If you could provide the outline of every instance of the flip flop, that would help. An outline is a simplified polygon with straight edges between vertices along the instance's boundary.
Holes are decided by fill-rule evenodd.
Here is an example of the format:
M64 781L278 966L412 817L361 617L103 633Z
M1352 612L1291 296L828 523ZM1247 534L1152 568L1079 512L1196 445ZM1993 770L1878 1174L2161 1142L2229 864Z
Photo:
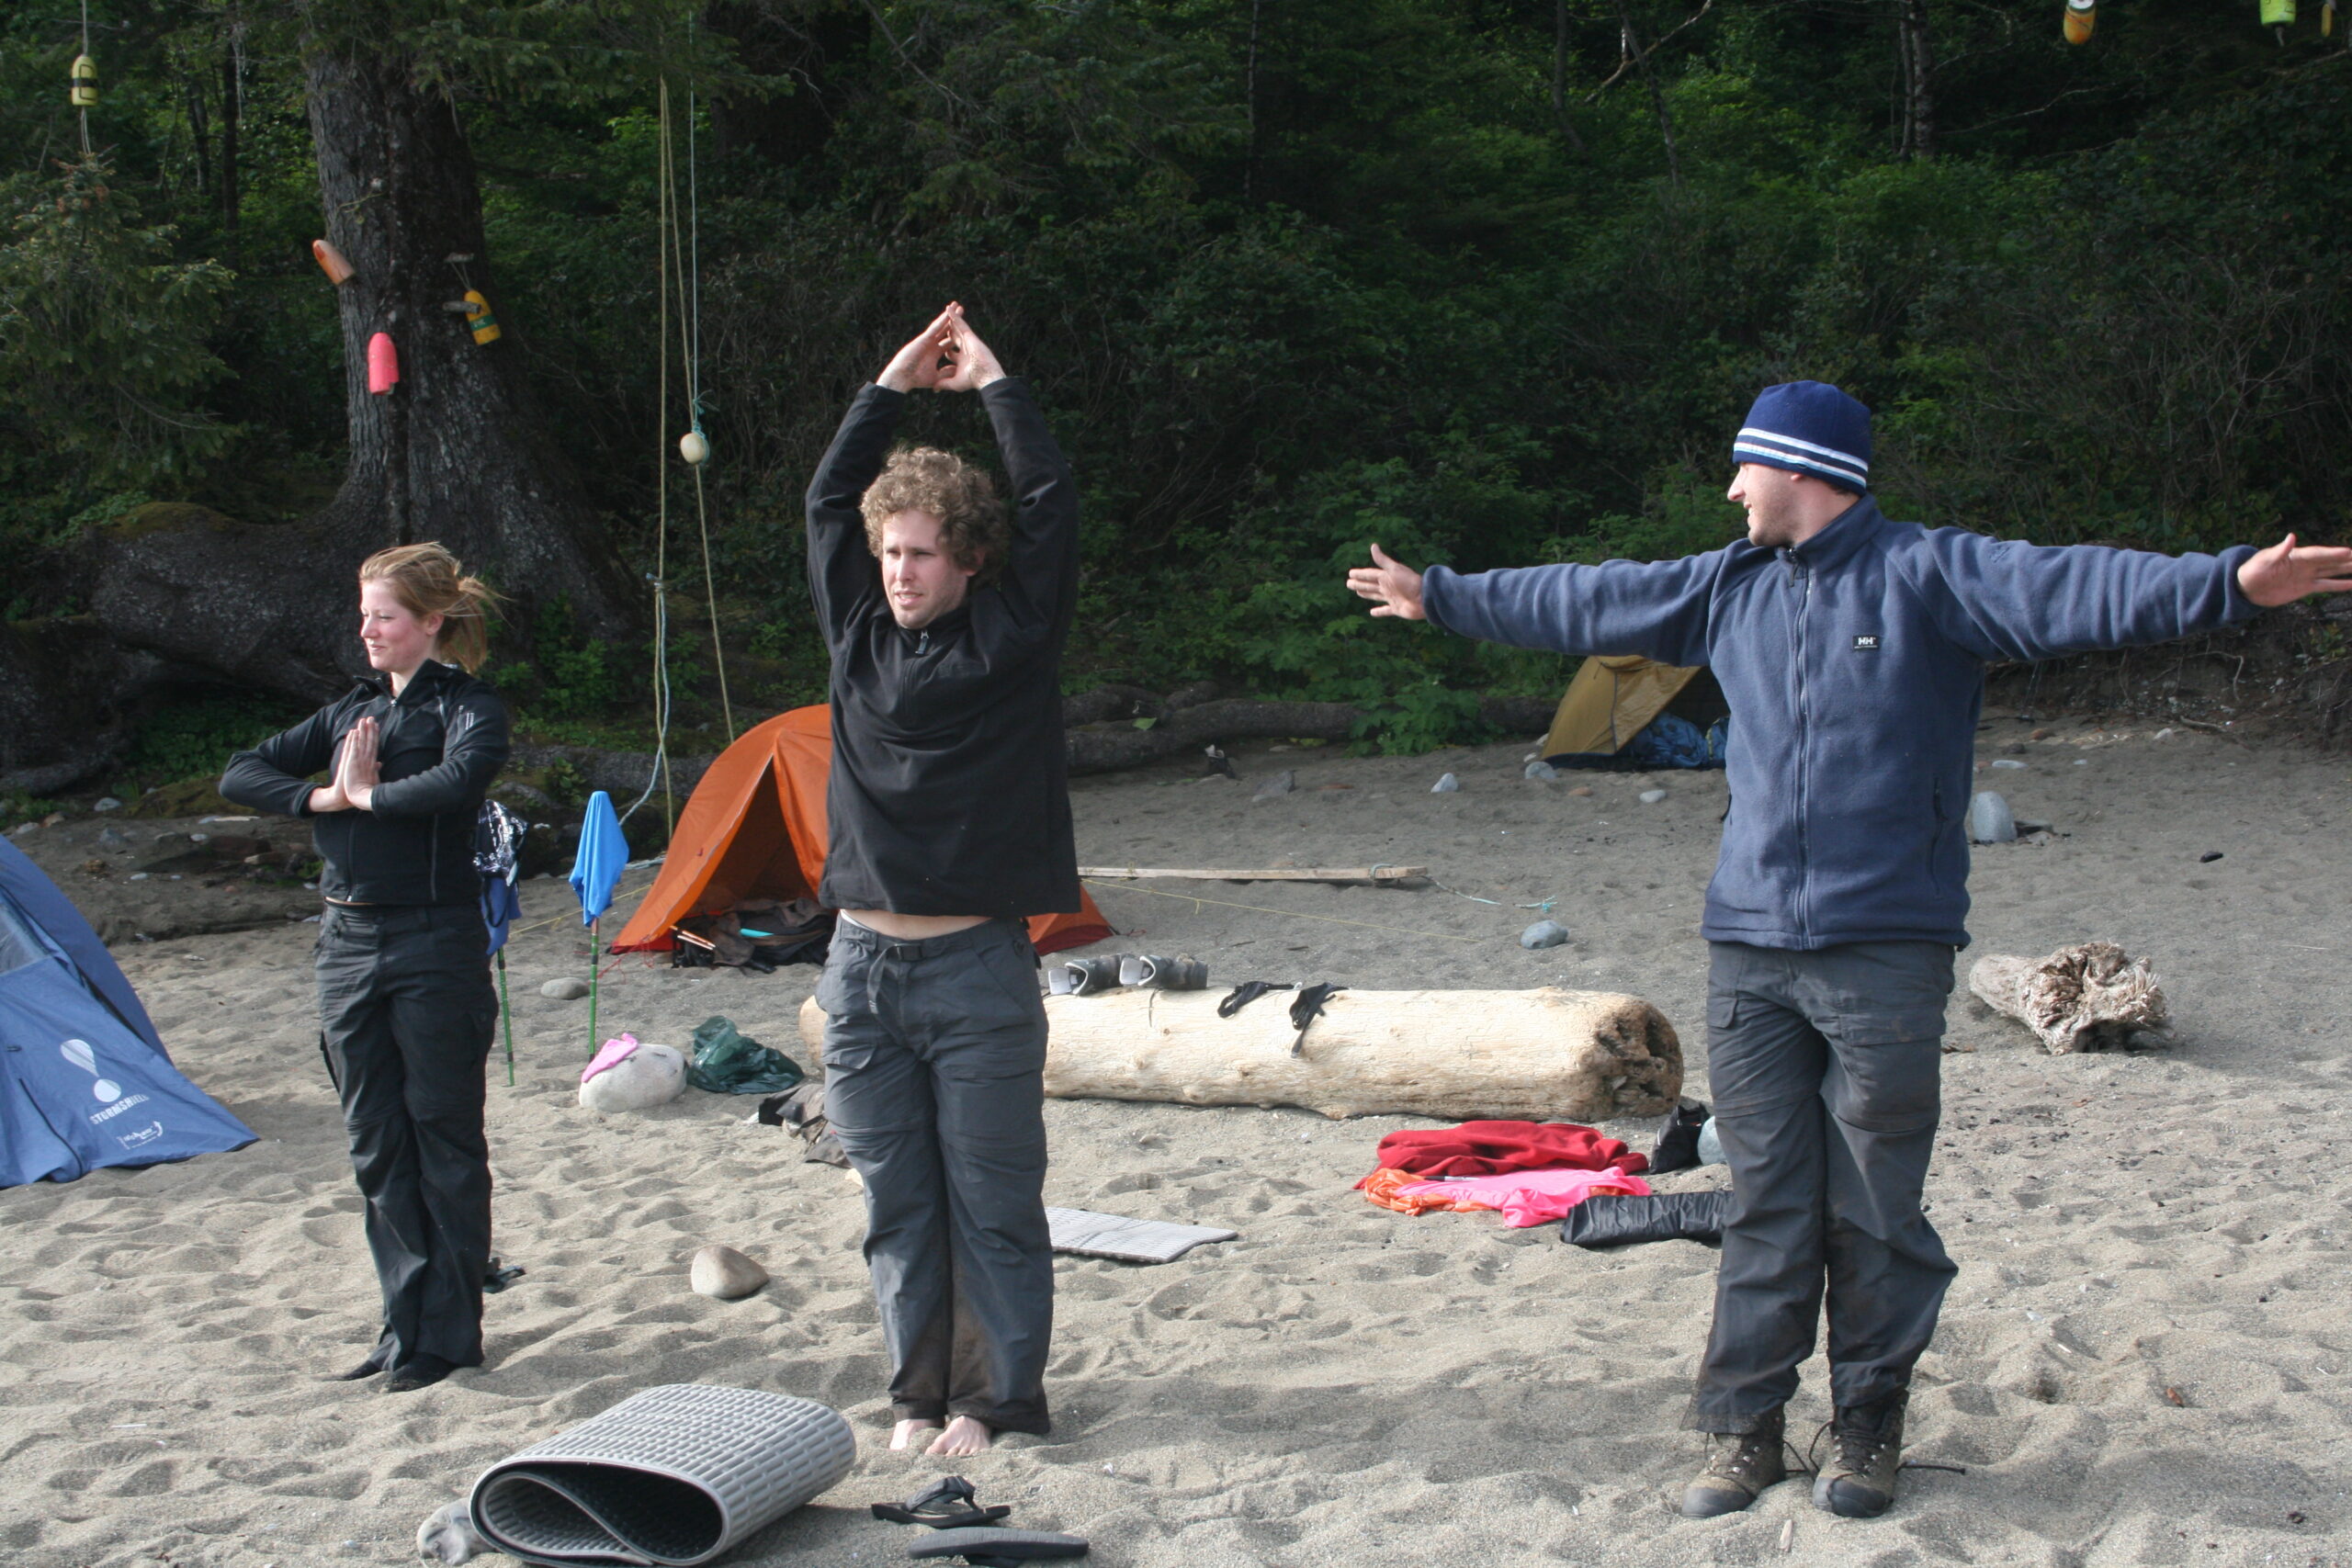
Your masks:
M998 1528L951 1529L909 1546L908 1557L919 1560L961 1557L977 1568L1010 1568L1030 1561L1073 1558L1086 1555L1090 1545L1081 1538L1045 1531Z
M1229 1019L1251 1002L1271 992L1294 989L1295 983L1250 980L1241 983L1218 1004L1217 1011L1219 1018Z
M949 1475L913 1495L901 1505L876 1503L869 1506L873 1517L890 1522L923 1525L937 1530L968 1529L995 1523L1012 1513L1009 1506L978 1506L975 1486L963 1476Z

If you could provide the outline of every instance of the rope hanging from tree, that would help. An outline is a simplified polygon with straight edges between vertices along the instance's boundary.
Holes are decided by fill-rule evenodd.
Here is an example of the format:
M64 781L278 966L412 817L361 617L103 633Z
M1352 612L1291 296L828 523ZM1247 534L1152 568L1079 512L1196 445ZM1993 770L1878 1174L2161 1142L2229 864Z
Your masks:
M656 739L654 761L646 787L620 816L624 821L650 797L657 784L663 789L670 825L674 829L676 815L667 745L673 702L667 660L667 623L670 442L669 433L670 342L673 288L676 290L680 353L689 402L689 429L677 442L677 451L693 472L707 603L723 716L730 743L737 737L716 604L715 572L709 544L703 468L710 448L702 423L705 407L700 380L698 241L698 189L694 126L695 100L689 94L687 209L683 224L680 220L673 115L666 79L660 86L657 150L657 293L661 316L658 349L660 368L656 429L657 495L657 565L649 580L653 588L655 648L652 683Z

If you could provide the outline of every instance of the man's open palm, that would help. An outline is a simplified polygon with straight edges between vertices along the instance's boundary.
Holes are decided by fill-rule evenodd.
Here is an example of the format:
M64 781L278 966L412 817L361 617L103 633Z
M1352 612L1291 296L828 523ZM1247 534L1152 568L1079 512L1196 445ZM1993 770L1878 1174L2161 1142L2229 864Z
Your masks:
M1350 570L1347 586L1360 597L1373 602L1372 615L1420 620L1426 618L1421 598L1422 574L1394 560L1375 543L1370 547L1374 566Z
M2267 608L2290 604L2315 592L2352 592L2352 547L2300 547L2291 533L2279 543L2245 560L2238 571L2239 587L2255 604Z

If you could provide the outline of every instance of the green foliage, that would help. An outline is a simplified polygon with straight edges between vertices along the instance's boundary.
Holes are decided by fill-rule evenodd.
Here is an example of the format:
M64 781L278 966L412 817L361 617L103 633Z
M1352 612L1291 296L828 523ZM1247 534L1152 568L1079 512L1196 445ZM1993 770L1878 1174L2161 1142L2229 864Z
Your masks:
M1460 569L1681 555L1733 537L1727 439L1758 386L1804 376L1839 381L1876 408L1878 493L1899 514L2052 541L2099 537L2177 549L2284 526L2336 536L2352 514L2352 469L2335 455L2352 404L2341 344L2352 335L2352 90L2313 14L2286 38L2188 0L2115 6L2088 50L2061 44L2051 0L1935 5L1937 155L1904 157L1892 6L1734 6L1644 0L1501 6L1484 0L775 0L706 7L656 0L487 8L448 0L322 0L297 13L209 1L119 11L98 0L107 96L91 123L115 173L100 209L32 212L74 128L58 104L65 39L34 15L0 20L0 122L27 158L6 187L56 258L70 223L114 224L106 275L143 289L147 360L118 344L115 377L173 368L196 379L130 389L195 429L133 419L122 466L106 468L122 403L94 373L56 400L1 376L0 562L16 615L66 608L79 580L60 566L94 509L131 490L255 516L318 506L340 463L344 384L332 299L305 253L318 221L297 35L398 52L453 98L481 172L492 299L562 442L605 506L628 570L668 579L681 728L718 716L692 486L670 446L690 414L656 290L657 79L667 74L690 179L709 543L739 720L823 694L797 529L800 492L848 398L911 328L953 297L1043 401L1086 491L1081 601L1065 684L1194 682L1365 706L1364 746L1412 748L1477 734L1476 694L1556 691L1566 662L1368 617L1339 581L1370 544ZM590 633L555 617L503 650L498 682L547 733L641 736L650 681L643 630ZM901 434L992 460L989 427L969 399L915 399ZM224 81L243 105L237 203L223 197ZM1661 45L1640 72L1622 53L1626 19Z
M122 763L120 775L141 788L192 779L217 780L232 753L254 745L305 716L304 711L279 701L248 694L225 692L182 695L149 715L139 728L137 739Z
M171 261L172 228L139 224L131 194L116 188L107 160L95 154L62 165L56 178L19 175L0 186L11 236L0 249L0 418L19 438L7 467L29 480L35 464L72 468L90 486L152 486L185 481L220 453L232 433L198 400L224 367L208 344L232 276L217 261Z

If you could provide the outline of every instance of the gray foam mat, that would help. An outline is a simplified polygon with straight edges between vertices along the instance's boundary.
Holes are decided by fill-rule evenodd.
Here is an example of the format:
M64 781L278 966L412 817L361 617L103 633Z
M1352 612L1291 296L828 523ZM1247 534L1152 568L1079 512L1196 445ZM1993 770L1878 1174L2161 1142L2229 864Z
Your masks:
M848 1420L827 1406L793 1396L734 1388L679 1383L646 1389L577 1427L493 1464L477 1480L469 1501L477 1528L494 1549L526 1562L546 1564L622 1564L631 1568L683 1568L706 1562L840 1482L855 1461L855 1439Z
M1049 1207L1046 1211L1054 1251L1146 1263L1163 1263L1174 1260L1197 1245L1238 1239L1236 1231L1114 1215L1080 1210Z

